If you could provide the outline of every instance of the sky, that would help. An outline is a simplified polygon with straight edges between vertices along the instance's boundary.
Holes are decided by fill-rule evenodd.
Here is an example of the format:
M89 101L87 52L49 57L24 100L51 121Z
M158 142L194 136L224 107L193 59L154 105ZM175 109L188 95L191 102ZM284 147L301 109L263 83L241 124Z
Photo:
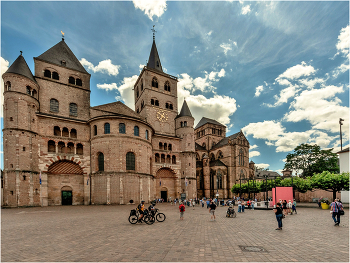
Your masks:
M152 27L156 30L155 39L163 70L168 74L178 77L178 105L179 111L185 98L197 125L202 117L212 118L227 126L227 136L243 131L250 144L250 161L254 161L256 166L279 172L283 170L286 155L301 143L318 144L323 149L334 148L334 153L340 150L339 118L345 119L342 126L343 148L349 145L349 1L332 2L318 1L302 2L270 1L172 1L158 0L152 1L137 0L133 1L83 2L54 2L48 1L26 2L1 2L1 75L5 72L21 52L34 75L34 59L62 40L62 32L67 44L91 76L91 106L121 101L134 110L133 86L149 56L152 43ZM3 168L3 157L1 157L1 168Z

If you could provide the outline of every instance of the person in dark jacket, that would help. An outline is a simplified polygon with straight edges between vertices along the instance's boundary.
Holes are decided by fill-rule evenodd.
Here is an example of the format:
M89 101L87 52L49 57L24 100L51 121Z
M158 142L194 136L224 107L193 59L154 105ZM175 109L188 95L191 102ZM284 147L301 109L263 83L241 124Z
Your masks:
M276 205L276 208L274 210L278 224L278 228L275 230L282 230L282 224L283 210L281 206L281 203L278 202Z

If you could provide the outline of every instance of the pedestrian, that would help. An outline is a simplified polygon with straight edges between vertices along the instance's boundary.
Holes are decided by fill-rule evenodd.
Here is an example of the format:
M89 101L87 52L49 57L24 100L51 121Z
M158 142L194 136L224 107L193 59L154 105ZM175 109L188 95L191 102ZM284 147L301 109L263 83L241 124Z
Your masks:
M211 221L216 220L215 213L216 206L215 202L211 201L209 211L211 215Z
M283 214L286 215L287 215L287 202L285 199L283 202L283 207L282 205L283 209Z
M294 211L296 215L297 214L296 207L296 202L294 198L293 200L292 209L292 214Z
M288 210L288 214L291 214L292 216L292 204L291 200L289 200L287 206Z
M208 210L210 203L209 199L208 198L206 202L207 208Z
M331 203L331 207L332 219L334 220L335 224L335 226L339 226L340 222L340 211L343 211L343 207L342 203L339 202L339 199L334 199L334 202ZM336 218L337 216L337 220Z
M281 206L281 203L278 202L276 205L276 208L274 210L278 224L278 228L275 229L277 230L282 230L282 224L283 210Z
M245 202L243 198L242 201L242 209L241 207L242 211L243 213L245 209Z
M201 200L202 208L203 208L205 203L204 199Z
M242 202L239 198L238 203L238 213L241 213L242 207Z
M253 200L252 199L251 204L252 210L254 210L255 201Z
M194 211L195 207L196 201L193 199L192 203L193 209Z
M185 208L184 204L180 202L179 208L180 214L180 220L183 220L184 212L185 212Z
M321 196L318 201L318 203L319 209L321 206L321 200L324 198Z

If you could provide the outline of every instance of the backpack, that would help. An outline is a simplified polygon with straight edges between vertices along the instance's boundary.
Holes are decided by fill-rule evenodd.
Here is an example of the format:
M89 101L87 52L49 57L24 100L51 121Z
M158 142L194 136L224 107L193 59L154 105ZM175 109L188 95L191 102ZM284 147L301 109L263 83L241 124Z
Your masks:
M184 212L184 210L185 210L183 205L181 206L180 207L180 212Z

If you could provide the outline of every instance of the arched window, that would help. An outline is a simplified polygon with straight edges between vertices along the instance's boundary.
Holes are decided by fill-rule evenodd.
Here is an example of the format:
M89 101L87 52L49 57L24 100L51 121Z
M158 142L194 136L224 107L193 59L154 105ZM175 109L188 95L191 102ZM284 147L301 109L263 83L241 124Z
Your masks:
M93 127L93 133L95 137L97 134L97 127L95 124Z
M158 88L158 82L156 77L153 77L152 82L152 87L157 88Z
M165 163L165 155L163 154L161 154L161 163Z
M160 160L159 155L157 152L155 155L155 161L157 164Z
M215 161L215 156L212 152L210 155L210 161Z
M169 144L168 146L168 150L171 151L172 149L172 144Z
M137 88L136 93L137 99L139 96L139 90L137 86L136 90Z
M53 140L49 140L48 143L48 152L55 153L56 151L55 142Z
M172 157L172 164L176 164L176 156L174 154Z
M149 133L147 129L145 132L145 137L147 141L149 138Z
M128 152L126 155L126 170L135 170L135 156L133 152Z
M165 91L169 91L170 93L170 84L167 80L164 85L164 89Z
M169 107L169 103L166 103L165 107L168 109Z
M74 154L74 144L71 142L70 141L67 145L67 154Z
M141 111L144 106L144 101L142 101L141 104Z
M141 78L141 92L143 89L143 80Z
M76 85L78 86L82 86L82 80L78 78L76 80Z
M159 106L159 101L157 100L155 100L155 106Z
M60 127L56 126L54 128L54 135L57 136L61 136L61 132Z
M30 86L26 86L26 93L29 95L31 95L31 87Z
M44 73L44 77L52 78L51 77L51 71L49 70L45 70Z
M164 150L167 150L167 143L164 143Z
M223 158L223 154L220 150L218 153L218 155L217 159L219 159Z
M180 125L182 128L183 126L183 122L181 120Z
M243 149L240 149L239 152L239 165L244 166L244 153Z
M101 153L98 153L98 171L104 171L104 157L103 153L99 152Z
M74 116L77 117L77 104L73 103L70 103L69 106L69 112L70 116Z
M77 138L77 133L76 129L71 129L70 136L72 138Z
M110 124L109 123L105 123L104 126L104 134L110 134Z
M171 163L171 159L170 155L167 155L166 159L166 163Z
M202 147L206 148L206 143L203 142Z
M73 77L69 77L69 84L71 84L75 85L75 78Z
M170 103L169 107L172 111L173 109L173 105L171 104Z
M35 89L33 89L32 92L32 97L37 98L37 93Z
M65 143L63 142L58 142L58 153L64 153L65 151Z
M159 149L163 149L163 145L162 142L159 142Z
M68 128L64 127L62 131L62 136L65 137L69 137L69 132Z
M50 102L50 111L53 112L58 113L59 111L59 104L58 100L54 99L51 99Z
M125 124L124 123L120 123L119 126L119 133L124 134L126 133Z
M218 189L222 189L222 174L220 168L217 172L217 185Z
M155 104L154 99L151 99L151 105L154 105Z
M52 72L52 79L59 80L59 76L57 72Z
M6 88L4 88L8 91L12 90L11 89L11 85L10 81L7 81L5 85Z
M81 155L83 155L83 145L79 143L78 142L76 150L76 154Z
M138 126L134 126L134 136L139 136L139 127Z
M187 127L187 121L184 121L184 127Z

